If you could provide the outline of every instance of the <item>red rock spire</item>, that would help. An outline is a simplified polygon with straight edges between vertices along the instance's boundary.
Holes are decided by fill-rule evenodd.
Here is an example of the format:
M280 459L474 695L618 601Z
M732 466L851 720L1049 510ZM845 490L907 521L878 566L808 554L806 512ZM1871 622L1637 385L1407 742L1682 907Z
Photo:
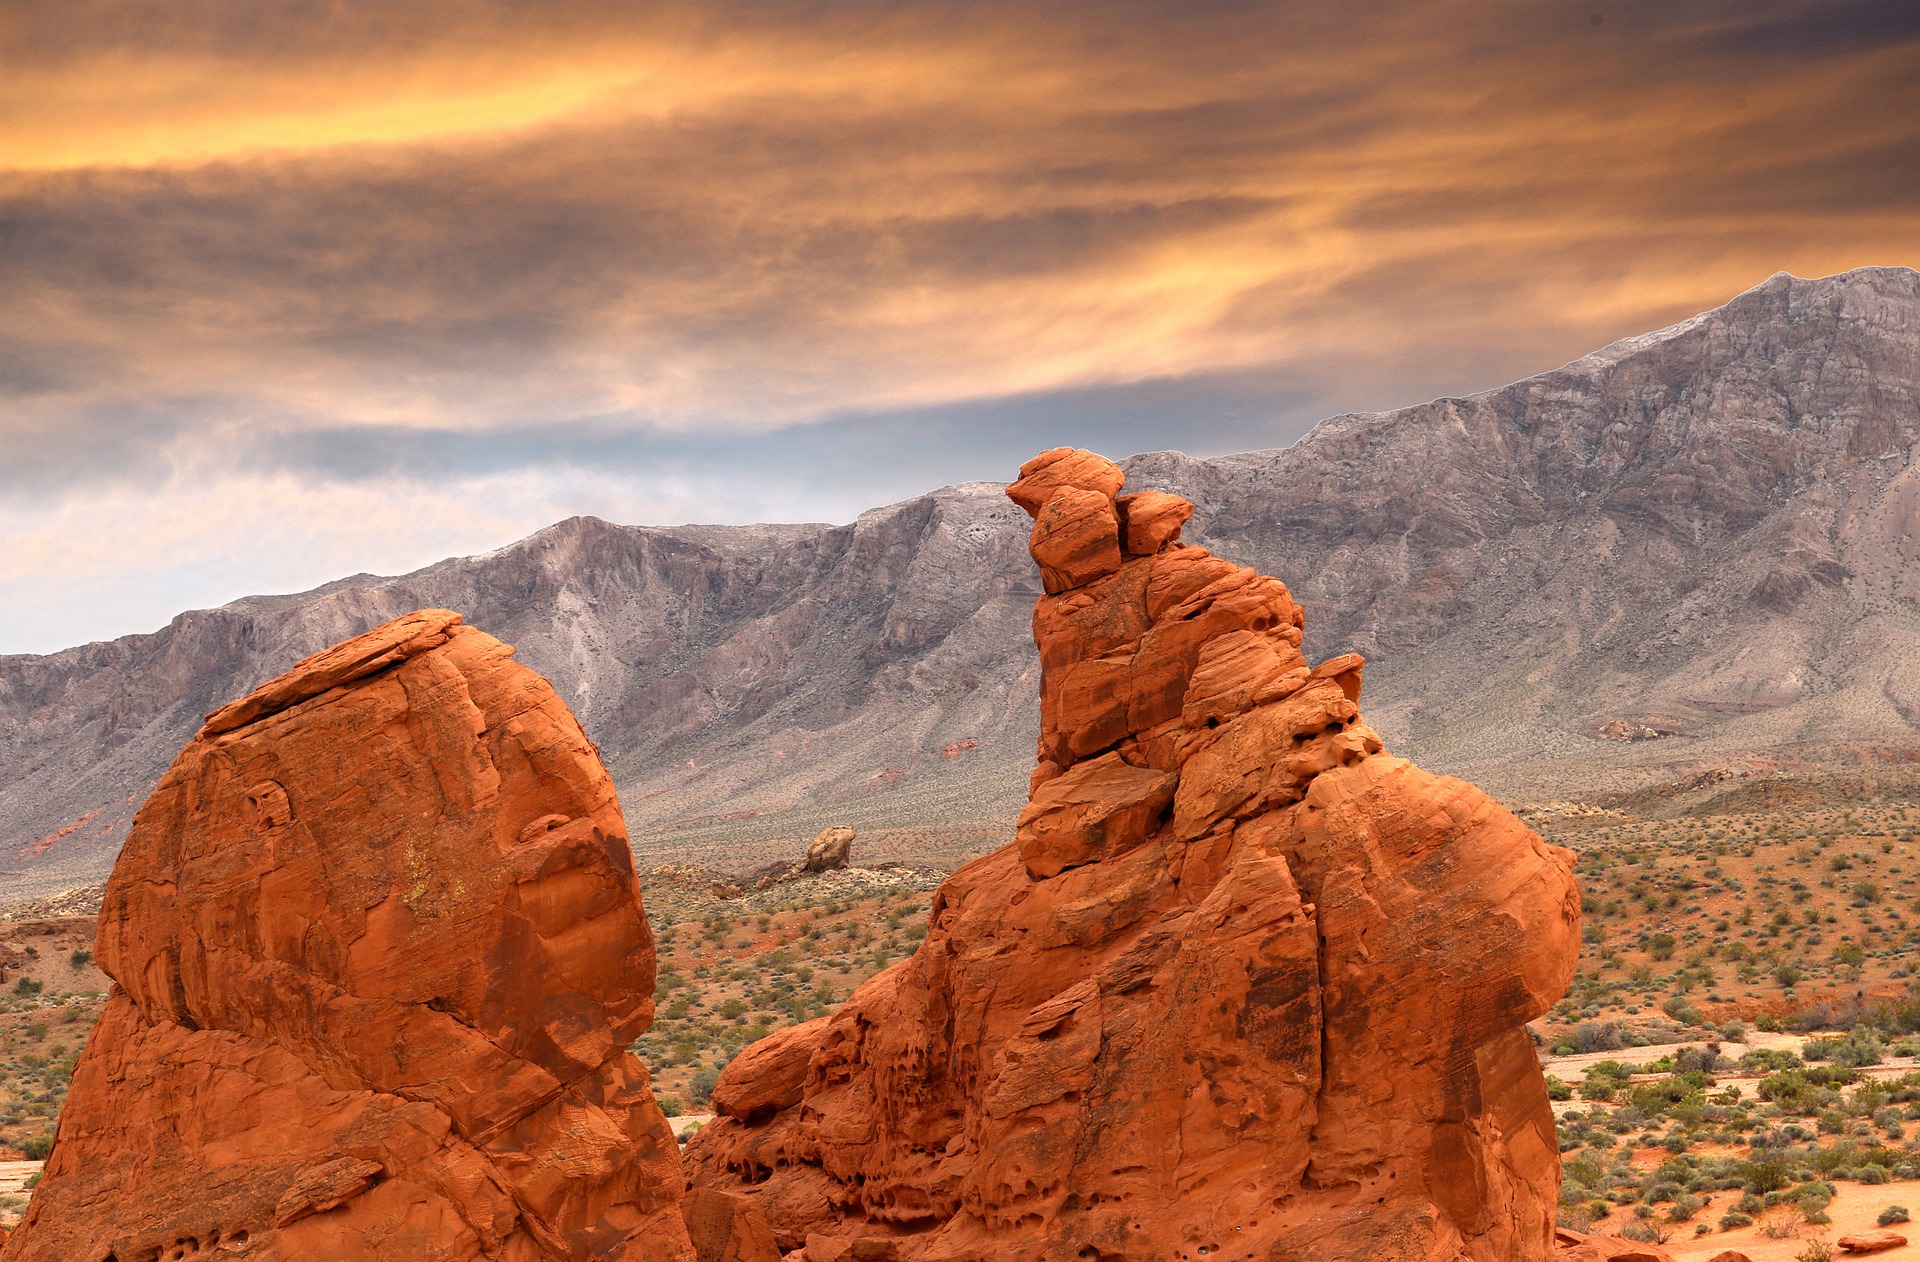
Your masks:
M1121 495L1122 470L1093 453L1058 448L1027 463L1007 493L1034 517L1031 548L1046 588L1033 617L1042 666L1040 741L1031 797L1011 844L962 868L938 893L920 951L862 987L839 1013L780 1033L741 1054L714 1093L723 1117L688 1150L696 1184L740 1193L762 1208L781 1246L825 1257L1264 1260L1279 1257L1528 1262L1549 1257L1560 1166L1543 1081L1524 1027L1562 994L1577 955L1578 903L1569 860L1475 788L1390 757L1358 714L1362 660L1347 654L1312 667L1301 654L1303 615L1282 583L1178 541L1192 507L1169 494Z

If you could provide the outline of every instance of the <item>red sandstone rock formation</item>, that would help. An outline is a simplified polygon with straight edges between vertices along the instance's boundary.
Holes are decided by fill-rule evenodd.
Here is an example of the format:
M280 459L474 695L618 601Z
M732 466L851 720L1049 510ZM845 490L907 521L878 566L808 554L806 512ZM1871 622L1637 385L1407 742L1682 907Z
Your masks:
M1562 1229L1555 1232L1559 1250L1553 1255L1556 1262L1674 1262L1672 1255L1655 1245L1607 1235L1586 1235ZM1730 1250L1716 1256L1709 1262L1747 1262L1746 1256Z
M705 1188L693 1188L688 1193L682 1212L699 1262L774 1262L778 1255L770 1229L756 1206L749 1198Z
M511 649L446 612L424 610L334 647L210 716L141 811L106 891L97 958L118 985L77 1069L51 1157L24 1223L0 1254L8 1262L146 1262L165 1257L362 1260L687 1260L694 1256L680 1213L682 1166L642 1065L625 1050L651 1021L654 957L614 790L592 746L542 677L510 661Z
M1841 1237L1837 1243L1842 1252L1854 1254L1868 1254L1903 1247L1908 1243L1905 1236L1891 1231L1875 1230Z
M1560 996L1576 961L1578 906L1569 860L1476 789L1389 757L1358 715L1362 660L1350 654L1313 668L1300 654L1302 615L1283 584L1177 542L1186 503L1155 493L1119 497L1121 470L1092 454L1061 449L1029 461L1008 494L1035 516L1031 545L1047 590L1033 618L1044 670L1039 763L1015 843L960 870L937 894L923 948L860 989L839 1013L780 1033L741 1054L713 1092L720 1118L688 1148L695 1183L752 1198L784 1247L806 1258L1005 1259L1165 1262L1188 1259L1530 1262L1552 1256L1559 1158L1542 1076L1524 1025Z

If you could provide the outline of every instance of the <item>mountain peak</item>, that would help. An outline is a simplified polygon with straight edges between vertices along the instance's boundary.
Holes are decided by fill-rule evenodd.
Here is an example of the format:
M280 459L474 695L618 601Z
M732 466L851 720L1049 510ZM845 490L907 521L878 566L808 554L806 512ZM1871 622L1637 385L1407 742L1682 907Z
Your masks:
M1920 758L1920 573L1913 505L1920 504L1920 272L1885 266L1809 280L1779 274L1712 311L1497 390L1390 412L1333 418L1290 449L1199 460L1164 451L1127 462L1129 489L1170 491L1195 505L1187 536L1223 557L1281 577L1306 610L1310 657L1366 653L1375 721L1393 745L1424 763L1510 793L1636 783L1704 762ZM0 658L0 834L25 882L71 887L104 872L136 802L206 713L318 649L416 608L449 608L493 629L557 687L607 754L638 848L727 866L778 853L830 823L957 853L996 840L1024 801L1039 674L1028 617L1035 585L1025 525L993 484L959 484L836 525L632 527L573 517L508 548L392 578L340 582L301 596L259 597L180 619L164 631L40 658ZM1607 740L1617 729L1660 734L1644 743Z

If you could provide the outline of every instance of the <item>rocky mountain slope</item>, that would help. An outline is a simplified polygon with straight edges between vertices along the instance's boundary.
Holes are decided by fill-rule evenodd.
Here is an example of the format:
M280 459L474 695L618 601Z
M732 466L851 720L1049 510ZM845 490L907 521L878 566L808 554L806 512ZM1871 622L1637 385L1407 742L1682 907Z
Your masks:
M1900 762L1920 756L1920 471L1920 272L1876 267L1809 282L1781 274L1712 311L1501 389L1388 413L1334 417L1290 449L1200 460L1165 452L1126 461L1130 489L1171 490L1196 504L1186 538L1286 580L1307 610L1309 657L1365 652L1368 713L1394 750L1512 797L1561 796L1712 770ZM40 656L0 657L0 881L23 895L105 873L135 807L205 713L320 647L417 607L456 608L552 680L600 746L619 786L637 850L745 866L844 821L884 848L968 848L1004 838L1026 793L1039 683L1027 619L1040 583L1026 552L1028 521L995 485L972 483L875 510L849 525L635 528L574 518L499 551L392 578L357 576L302 595L254 598L182 615L162 631Z

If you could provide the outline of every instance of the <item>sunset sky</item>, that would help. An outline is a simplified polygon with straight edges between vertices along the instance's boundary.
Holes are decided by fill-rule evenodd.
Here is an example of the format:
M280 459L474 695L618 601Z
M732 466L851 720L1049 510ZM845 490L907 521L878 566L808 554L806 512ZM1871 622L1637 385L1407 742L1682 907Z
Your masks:
M158 627L179 610L492 548L577 512L628 522L832 520L948 482L1006 477L1034 450L1070 442L1117 456L1165 447L1203 454L1286 445L1323 417L1489 388L1714 305L1782 270L1813 277L1867 264L1920 264L1920 4L1209 3L778 4L0 3L0 652L37 652Z

